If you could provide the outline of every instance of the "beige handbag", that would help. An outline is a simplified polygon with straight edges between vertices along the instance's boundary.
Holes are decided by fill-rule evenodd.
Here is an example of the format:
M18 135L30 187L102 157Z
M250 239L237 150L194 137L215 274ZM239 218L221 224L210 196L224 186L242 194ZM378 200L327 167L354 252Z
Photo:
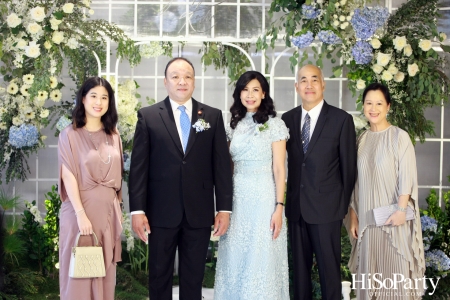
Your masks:
M70 262L69 273L69 277L74 278L88 278L105 277L105 266L103 254L102 247L98 245L98 241L97 237L95 233L93 233L93 238L95 242L94 246L78 247L78 242L80 237L80 233L78 233L74 247L72 247Z
M397 211L397 207L396 203L391 205L375 208L373 210L374 217L376 225L377 226L383 226L390 216L396 211ZM415 212L411 207L407 206L406 211L406 221L415 219Z

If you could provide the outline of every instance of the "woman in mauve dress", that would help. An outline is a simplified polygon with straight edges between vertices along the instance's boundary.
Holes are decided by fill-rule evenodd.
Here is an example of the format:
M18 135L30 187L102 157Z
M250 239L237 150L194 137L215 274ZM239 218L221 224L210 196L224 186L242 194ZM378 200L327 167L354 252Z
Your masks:
M59 171L59 191L62 202L60 214L60 246L59 255L60 277L60 298L66 300L77 299L114 299L116 271L116 263L121 260L121 243L120 236L122 231L121 218L121 190L123 165L121 141L116 126L118 118L113 91L110 84L104 79L97 77L93 77L86 80L78 92L76 103L72 116L73 123L60 132L58 147ZM105 262L106 276L98 278L69 278L69 268L71 251L79 231L81 234L79 246L93 245L93 231L98 238L99 243L102 247Z
M358 177L346 221L353 245L349 266L351 271L354 275L354 283L358 300L373 299L420 299L423 292L423 278L425 269L424 250L422 239L418 200L418 189L416 163L414 148L407 132L390 124L386 118L391 106L391 99L387 87L379 83L373 83L366 88L363 94L363 105L364 113L370 124L370 129L366 130L358 139L357 144L358 157L357 161L358 171ZM377 228L372 209L394 204L396 208L383 226ZM409 207L415 210L415 219L406 221L406 211ZM419 284L414 284L417 279ZM396 280L397 284L392 283Z

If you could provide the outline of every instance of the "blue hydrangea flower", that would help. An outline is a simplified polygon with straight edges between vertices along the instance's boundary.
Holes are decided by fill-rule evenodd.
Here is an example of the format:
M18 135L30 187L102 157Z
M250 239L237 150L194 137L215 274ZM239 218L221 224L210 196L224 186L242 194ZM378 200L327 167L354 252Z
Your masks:
M322 30L317 34L317 38L324 43L331 45L342 43L341 39L332 31L330 30Z
M56 129L57 127L58 131L61 131L65 128L71 124L72 124L72 121L66 116L61 116L56 125Z
M123 154L124 164L124 171L130 171L131 159L131 152L129 156L127 153L125 153Z
M8 142L14 147L19 149L25 147L31 147L38 143L39 134L37 129L34 125L28 124L23 124L19 127L15 126L11 126L9 132L9 138Z
M300 48L304 48L308 46L312 43L314 39L313 34L311 31L306 32L306 33L299 36L295 37L292 38L291 41L296 47Z
M375 7L371 8L365 7L362 9L355 9L354 14L350 22L353 27L357 38L359 39L366 40L373 36L377 29L383 26L389 16L389 10L385 7Z
M373 49L371 45L367 42L363 41L357 41L353 47L351 51L356 63L359 64L367 64L371 62L373 57Z
M431 267L436 270L439 271L445 271L450 270L450 258L442 251L438 249L437 249L426 252L425 255L426 267Z
M302 7L302 15L307 19L316 19L320 14L320 10L315 8L314 6L307 5L303 4Z
M432 232L436 232L438 223L437 222L435 219L428 216L423 216L421 217L421 221L422 231L424 232L428 230Z

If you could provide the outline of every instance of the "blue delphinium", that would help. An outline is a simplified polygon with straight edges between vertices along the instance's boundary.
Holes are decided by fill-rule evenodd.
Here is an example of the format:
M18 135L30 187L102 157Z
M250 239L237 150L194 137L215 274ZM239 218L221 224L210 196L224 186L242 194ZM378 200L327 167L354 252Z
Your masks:
M359 39L366 40L373 36L377 29L383 26L389 16L388 8L382 7L377 7L371 8L365 7L362 9L355 9L353 17L350 21L353 27L357 38Z
M306 32L306 33L299 36L295 37L292 38L291 41L295 46L299 48L303 48L308 46L312 43L314 39L313 34L311 31Z
M422 231L424 232L428 230L432 232L436 232L438 223L437 222L435 219L425 215L421 217L421 221Z
M356 63L359 64L366 64L370 63L373 57L373 49L371 45L367 42L363 41L357 41L353 47L352 50L352 54Z
M331 45L342 43L341 39L332 31L330 30L322 30L317 34L317 38L324 43Z
M445 271L450 270L450 258L442 251L438 249L437 249L426 252L425 255L426 267L431 267L438 271Z
M31 147L38 143L39 134L37 129L34 125L28 124L23 124L19 127L15 126L11 126L9 132L9 138L8 142L14 147L19 149L25 147Z
M303 4L302 7L302 12L303 16L307 19L316 19L320 14L320 10L315 8L314 6L307 5Z

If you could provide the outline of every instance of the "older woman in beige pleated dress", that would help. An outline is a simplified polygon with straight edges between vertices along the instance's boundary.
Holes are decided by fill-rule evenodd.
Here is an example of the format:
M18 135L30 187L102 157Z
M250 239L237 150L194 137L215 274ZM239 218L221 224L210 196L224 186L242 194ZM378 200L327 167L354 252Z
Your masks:
M76 103L72 116L73 124L60 132L58 147L59 171L59 191L62 201L60 216L60 250L59 254L60 276L60 297L65 300L76 299L88 300L93 299L114 299L116 268L116 263L121 260L121 211L120 206L123 163L120 136L116 129L116 124L118 119L113 90L107 81L97 76L87 79L78 92ZM79 245L93 245L92 235L94 231L103 250L105 264L106 276L101 278L72 278L68 277L71 249L79 232L82 234Z
M386 117L390 109L391 99L387 87L379 83L373 83L366 88L363 94L363 105L364 113L370 124L370 129L366 130L359 138L357 142L358 160L358 177L347 218L347 223L353 246L352 254L349 263L350 270L353 274L353 288L357 288L357 299L420 299L423 292L423 280L419 280L417 285L414 280L423 278L425 269L424 253L419 212L417 174L414 148L407 132L389 123ZM396 210L387 220L385 225L376 227L372 209L392 204L396 204ZM415 220L406 221L406 210L408 206L415 210ZM401 283L394 284L394 279Z

